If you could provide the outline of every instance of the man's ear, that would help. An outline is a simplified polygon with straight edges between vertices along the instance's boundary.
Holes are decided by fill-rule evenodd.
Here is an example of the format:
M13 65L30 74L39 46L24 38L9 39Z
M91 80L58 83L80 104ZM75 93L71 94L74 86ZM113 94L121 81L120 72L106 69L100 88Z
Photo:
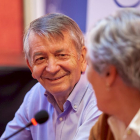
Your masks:
M80 60L81 62L81 71L82 73L85 72L87 66L87 62L86 57L87 50L85 46L83 46L81 52Z
M27 66L28 66L32 74L32 76L35 80L36 79L33 73L33 69L28 60L27 58L26 60Z
M33 71L31 66L27 58L26 60L27 66L28 66L32 74L32 70Z
M116 68L112 65L110 65L107 69L105 73L106 81L106 85L108 86L112 86L115 81L117 76L117 72Z

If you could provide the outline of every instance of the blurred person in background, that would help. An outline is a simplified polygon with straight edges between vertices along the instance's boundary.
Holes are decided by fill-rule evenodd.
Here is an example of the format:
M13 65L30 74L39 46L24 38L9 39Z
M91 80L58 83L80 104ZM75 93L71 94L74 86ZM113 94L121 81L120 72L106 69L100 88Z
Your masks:
M127 8L118 11L114 14L104 19L100 20L90 32L88 38L88 53L87 58L89 65L87 72L87 76L93 87L94 88L97 101L97 105L100 110L104 112L99 118L98 120L91 130L89 140L136 140L140 140L140 12L137 10L132 8L128 9Z
M25 34L24 41L24 50L27 64L32 73L32 77L38 80L38 82L26 95L23 102L18 110L15 115L14 119L6 125L6 129L4 133L1 138L5 138L21 128L28 124L34 116L34 114L40 110L46 110L49 114L49 121L41 125L33 126L27 128L23 131L12 137L11 140L67 140L87 140L89 136L91 127L94 125L98 117L101 113L98 109L96 105L96 99L92 87L86 78L85 72L87 64L86 59L86 51L83 34L77 24L72 19L65 15L56 13L57 14L49 14L39 18L31 22L29 28Z

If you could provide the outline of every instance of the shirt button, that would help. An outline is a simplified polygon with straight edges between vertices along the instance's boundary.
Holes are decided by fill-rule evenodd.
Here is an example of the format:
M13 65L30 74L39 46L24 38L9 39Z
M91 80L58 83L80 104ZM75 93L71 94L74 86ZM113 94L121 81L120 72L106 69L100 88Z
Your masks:
M78 106L74 105L74 109L77 109L77 107Z
M64 119L61 117L58 119L61 121Z
M127 132L127 135L131 135L131 131L130 128Z

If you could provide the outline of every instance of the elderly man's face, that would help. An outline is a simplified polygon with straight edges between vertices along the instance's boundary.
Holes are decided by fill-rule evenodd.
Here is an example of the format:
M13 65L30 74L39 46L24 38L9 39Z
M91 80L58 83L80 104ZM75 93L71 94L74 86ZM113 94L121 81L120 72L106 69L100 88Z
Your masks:
M80 56L78 56L78 54L76 50L74 44L70 43L69 36L65 33L64 37L66 38L62 41L54 41L53 43L44 38L42 38L36 34L32 32L31 32L29 36L30 56L31 60L31 64L30 66L27 60L27 62L30 69L32 73L33 78L37 79L44 87L46 90L52 94L61 94L65 93L69 94L73 89L75 85L78 81L80 79L81 73L85 71L86 65L85 60L84 62L85 57L83 51L85 51L84 48Z

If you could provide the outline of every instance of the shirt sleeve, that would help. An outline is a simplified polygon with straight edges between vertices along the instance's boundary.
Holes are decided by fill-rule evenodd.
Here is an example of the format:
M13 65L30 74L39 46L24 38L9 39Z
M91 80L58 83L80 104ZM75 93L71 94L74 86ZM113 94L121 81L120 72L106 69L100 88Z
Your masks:
M25 97L23 102L20 107L15 114L15 116L13 120L8 123L4 132L2 136L1 135L1 140L2 140L7 137L9 136L23 127L30 122L27 116L28 111L27 113L29 98L30 98L28 93ZM31 133L30 134L30 130L31 129L27 128L25 129L17 134L16 133L16 137L14 136L10 138L8 139L10 140L32 140Z
M90 130L94 124L95 124L98 119L98 118L102 112L98 110L97 105L96 107L96 103L93 107L93 103L92 106L88 107L88 109L87 109L83 118L84 118L83 120L83 124L79 127L75 138L73 139L76 140L88 140L90 134Z

